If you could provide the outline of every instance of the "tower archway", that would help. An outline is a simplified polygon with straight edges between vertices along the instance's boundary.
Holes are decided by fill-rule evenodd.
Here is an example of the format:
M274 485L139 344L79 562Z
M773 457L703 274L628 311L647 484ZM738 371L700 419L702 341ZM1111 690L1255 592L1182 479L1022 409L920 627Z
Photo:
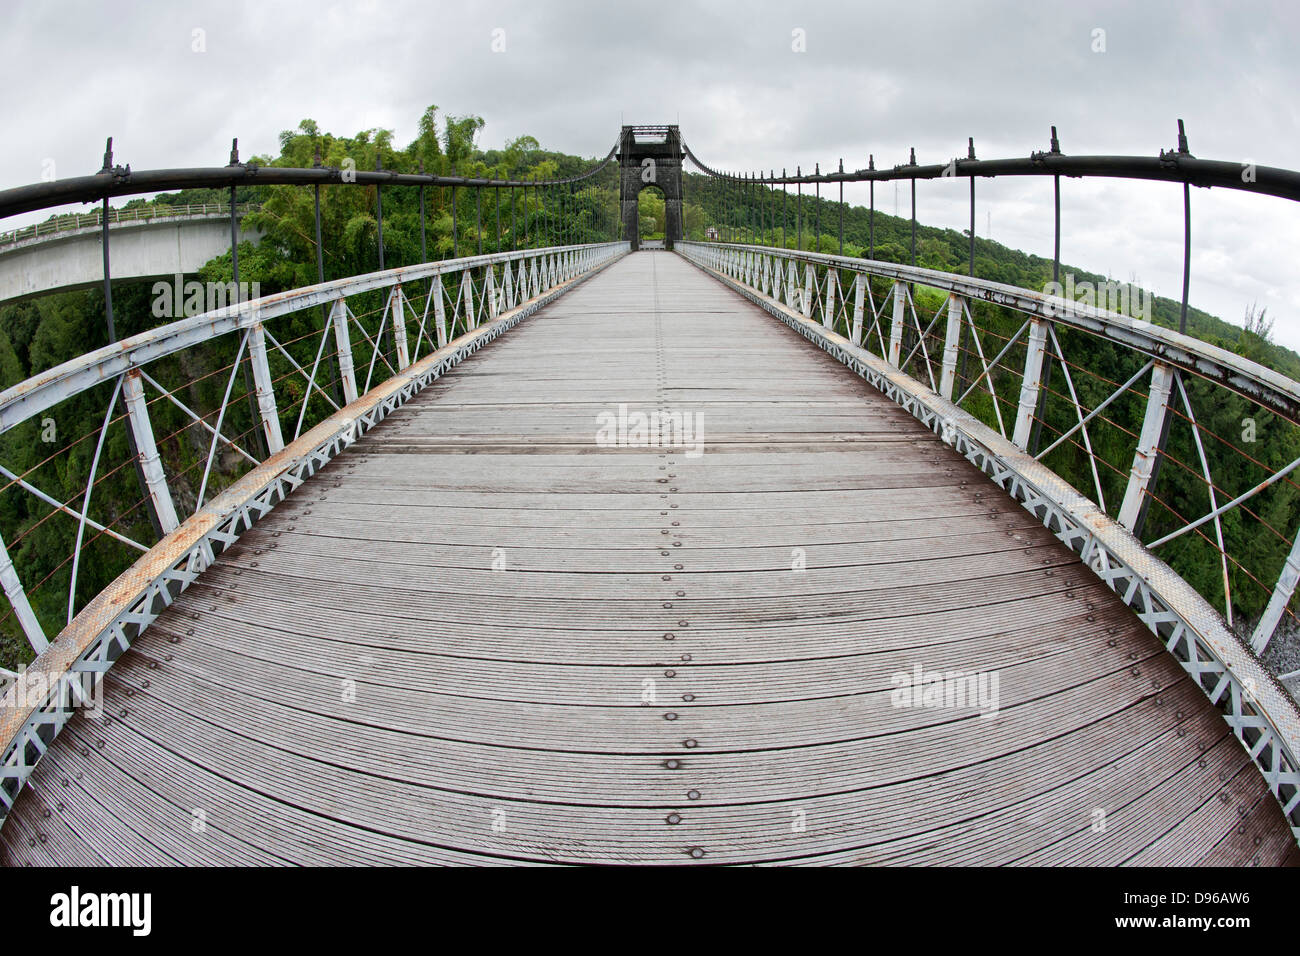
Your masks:
M621 133L619 158L621 167L620 194L623 239L630 243L634 251L640 247L638 199L642 190L650 186L655 187L663 194L665 219L663 226L665 248L672 249L675 241L683 239L682 200L682 161L684 157L679 129L676 125L663 126L624 126Z

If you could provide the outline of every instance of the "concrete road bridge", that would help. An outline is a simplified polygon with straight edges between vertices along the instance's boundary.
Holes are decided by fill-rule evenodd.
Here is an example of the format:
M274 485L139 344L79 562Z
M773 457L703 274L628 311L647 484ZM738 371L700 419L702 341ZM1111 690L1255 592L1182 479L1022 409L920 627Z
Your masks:
M49 293L96 287L103 283L104 229L113 231L114 277L120 279L171 278L176 275L193 275L207 262L229 251L231 239L230 209L222 204L155 205L68 215L0 234L0 305ZM234 211L238 241L257 241L261 234L256 230L243 228L242 220L254 207L238 203Z
M8 864L921 864L1276 865L1300 862L1300 712L1266 650L1295 607L1295 520L1279 530L1264 503L1290 486L1295 463L1266 464L1240 488L1218 474L1238 448L1208 425L1212 402L1250 401L1283 428L1300 427L1300 384L1187 336L1112 311L967 275L762 242L797 219L802 186L943 175L925 165L782 177L722 173L696 161L674 127L628 127L592 176L614 173L617 236L535 234L510 251L411 263L231 305L118 341L0 392L0 433L24 434L74 401L100 409L94 422L31 465L0 460L7 494L29 502L28 520L0 527L0 575L9 615L37 653L3 697L0 854ZM636 137L698 169L727 196L717 242L687 237L677 214L661 249L638 248L633 171L646 169ZM958 175L1066 175L1127 175L1235 188L1209 160L1064 156L1054 149L1027 165L968 159ZM575 195L580 182L481 181L385 171L359 185L466 190ZM1229 516L1283 535L1292 557L1262 569L1223 532ZM1168 542L1196 540L1226 584L1221 608L1175 568ZM76 528L75 548L50 572L31 548L51 522ZM1233 621L1231 586L1254 578L1266 599L1250 630ZM284 188L354 187L319 169L276 172ZM96 493L139 479L135 515L97 505ZM103 589L84 598L76 582L90 561L121 566ZM65 190L158 189L109 170ZM2 216L56 198L27 187L0 193ZM1260 170L1264 191L1293 200L1297 174ZM85 490L70 499L47 490L57 467L74 469ZM1115 432L1129 435L1122 469L1101 448ZM1172 500L1187 472L1200 481L1203 500ZM1104 369L1087 366L1088 341L1120 357ZM243 173L223 166L209 180L234 188ZM1095 477L1080 489L1059 472Z

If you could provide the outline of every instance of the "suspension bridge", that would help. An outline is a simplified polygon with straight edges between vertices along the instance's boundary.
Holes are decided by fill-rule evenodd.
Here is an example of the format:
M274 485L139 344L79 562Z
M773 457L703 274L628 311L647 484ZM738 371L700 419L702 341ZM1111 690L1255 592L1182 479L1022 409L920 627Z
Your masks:
M315 191L318 257L320 189L374 188L381 262L383 189L420 192L421 260L346 278L323 281L162 325L88 353L0 392L0 435L25 435L70 407L96 409L91 426L25 465L0 460L6 494L28 502L28 521L0 528L0 578L10 614L37 655L4 692L0 854L11 865L555 864L913 864L1280 865L1300 861L1300 710L1264 651L1295 615L1296 524L1276 526L1293 470L1207 424L1215 403L1241 401L1286 429L1300 427L1300 384L1235 354L1121 313L976 277L901 264L803 248L803 188L969 176L973 220L977 176L1047 176L1067 176L1128 176L1225 188L1300 200L1300 174L1261 167L1247 188L1236 165L1192 158L1185 141L1159 157L1070 157L1053 148L1024 158L848 170L737 175L703 165L675 127L625 127L605 160L567 180L479 180L402 171L228 167L129 173L110 161L98 175L0 192L0 216L164 188L229 187L250 182ZM496 250L429 260L423 240L427 190L496 216ZM687 169L725 198L716 242L686 234ZM665 195L664 248L640 243L636 198L649 185ZM77 529L67 560L39 572L31 544L54 521ZM1285 561L1231 546L1230 520L1279 537ZM119 554L120 573L90 596L77 583L88 562ZM591 222L597 182L607 182L613 235L565 232ZM140 489L135 509L96 507L113 481ZM57 468L74 469L85 489L70 500L45 490ZM1169 543L1196 543L1182 558L1213 570L1189 581ZM112 329L108 216L103 218L104 284ZM1232 617L1255 587L1252 627ZM1225 463L1246 458L1257 469L1229 480ZM1088 341L1119 359L1090 367ZM577 216L542 217L547 197Z

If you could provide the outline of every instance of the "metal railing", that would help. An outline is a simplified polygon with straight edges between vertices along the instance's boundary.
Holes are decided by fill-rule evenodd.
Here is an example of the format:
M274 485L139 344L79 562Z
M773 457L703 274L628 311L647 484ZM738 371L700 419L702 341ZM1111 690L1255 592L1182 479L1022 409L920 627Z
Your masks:
M937 432L1033 512L1136 612L1219 708L1260 768L1300 837L1300 715L1291 696L1257 658L1283 615L1294 621L1298 550L1294 531L1270 524L1281 499L1263 502L1283 489L1300 492L1293 475L1300 459L1269 465L1267 453L1249 454L1206 426L1206 417L1230 398L1272 417L1278 430L1300 428L1300 384L1248 360L1184 335L1086 304L969 277L882 262L749 245L685 242L677 247L684 257L721 278L844 362ZM1229 631L1223 618L1166 561L1170 543L1194 538L1214 557L1231 618L1231 580L1252 582L1267 593L1267 604L1248 645ZM1226 547L1222 524L1229 519L1257 522L1259 534L1281 535L1290 552L1281 567L1261 568L1245 535L1240 551ZM1233 482L1221 477L1229 454L1259 470ZM1091 500L1061 476L1066 464L1091 479ZM1170 490L1199 482L1202 500L1185 502ZM1162 518L1141 538L1142 515L1156 508ZM1114 367L1088 367L1083 356L1106 355ZM1049 380L1043 365L1051 354L1057 374ZM1187 552L1180 563L1201 561L1201 552ZM1172 464L1157 474L1155 463L1161 455ZM1122 460L1114 452L1116 436L1123 441Z
M1294 515L1283 510L1280 528L1274 517L1300 496L1300 458L1276 459L1280 451L1300 445L1300 384L1237 354L1136 318L1080 302L985 280L885 262L736 244L693 244L689 256L845 336L980 419L1014 444L1086 489L1100 509L1162 554L1184 537L1202 544L1171 562L1182 570L1208 556L1218 569L1208 590L1229 624L1234 622L1234 604L1261 608L1249 644L1261 653L1282 621L1299 626L1295 598L1299 552ZM1259 533L1283 545L1288 557L1269 565L1237 533L1238 549L1225 546L1225 521L1254 523ZM1252 441L1244 441L1209 425L1217 410L1240 408ZM1234 410L1231 421L1240 433L1243 425Z
M146 205L123 208L109 208L108 217L109 224L148 222L161 219L225 217L231 213L227 203L173 204L150 203ZM46 221L0 234L0 248L35 238L46 237L81 229L102 227L104 214L101 208L89 213L61 215ZM238 203L234 214L240 218L261 208L259 203Z
M0 394L0 584L9 608L0 618L0 639L28 642L38 657L20 673L0 669L4 700L0 713L0 810L5 812L50 740L96 688L101 675L158 613L260 515L420 388L526 316L629 249L627 242L604 242L587 189L615 161L617 145L590 167L568 176L499 179L385 170L378 154L374 171L322 166L295 168L240 162L236 140L224 167L135 171L114 163L111 137L99 173L0 191L0 218L74 202L102 202L98 215L62 217L15 233L9 242L97 224L102 231L105 320L110 345L20 383ZM117 342L111 283L111 224L177 214L180 208L194 215L223 214L230 218L232 283L208 283L209 311ZM312 188L317 285L215 309L212 304L240 297L238 217L257 208L236 202L236 189L246 187ZM372 189L379 272L325 283L321 188ZM386 270L382 187L409 189L419 200L419 265ZM109 198L188 188L228 189L228 204L111 210ZM451 223L449 260L429 262L426 190L437 190ZM499 251L507 234L511 251L483 254L485 189ZM456 209L468 190L473 226L466 236ZM480 255L461 258L460 241L475 241ZM174 289L175 309L189 308L190 297Z
M844 255L844 182L865 182L872 186L864 260L817 256L782 260L777 273L761 278L767 291L847 325L855 344L868 344L947 398L956 384L958 401L1096 497L1097 504L1159 552L1221 610L1230 628L1254 619L1249 644L1262 654L1279 626L1300 628L1295 599L1300 562L1295 514L1300 511L1300 485L1292 474L1300 464L1300 385L1282 375L1211 345L1130 318L1144 293L1131 285L1087 282L1079 288L1112 311L1075 302L1072 276L1060 283L1061 177L1107 177L1167 181L1184 186L1183 282L1178 332L1186 332L1191 255L1190 186L1216 187L1300 201L1300 171L1194 157L1180 119L1176 146L1155 156L1073 156L1063 153L1054 126L1048 150L1012 159L977 160L972 140L965 157L931 165L918 165L914 149L908 162L877 169L872 156L865 169L764 174L723 172L704 165L684 143L685 158L714 182L724 240L771 255L766 243L803 248L805 232L821 247L822 203L804 214L804 188L818 201L822 185L839 185L838 220L840 255ZM975 278L976 178L1002 176L1052 177L1054 184L1054 251L1051 290L1066 297L1055 298ZM917 268L916 182L968 177L970 185L969 276L961 277ZM911 181L911 268L875 260L875 182ZM845 294L869 301L865 328L853 327ZM1244 539L1243 521L1259 532L1267 546ZM857 274L869 277L854 288Z
M34 236L95 225L101 228L105 322L109 343L117 343L110 254L111 224L184 215L229 217L231 282L208 282L205 315L159 328L35 376L0 395L0 584L11 606L0 618L0 641L20 635L39 653L48 643L47 633L71 623L78 606L110 584L124 564L120 550L138 552L176 529L184 513L201 510L212 493L281 449L288 426L296 435L331 408L338 410L409 365L427 340L442 348L453 337L574 275L606 233L593 211L601 198L581 192L613 164L617 150L569 177L495 179L386 171L377 156L375 171L320 166L304 169L239 162L237 139L225 167L134 171L114 164L111 137L99 173L0 191L0 217L71 202L102 201L96 214L62 217L12 234ZM321 314L319 330L295 315L287 328L266 329L263 319L306 309L299 290L221 309L248 293L240 281L238 218L260 207L236 202L236 188L248 185L278 189L311 186L314 206L314 248L319 287L349 290ZM325 284L321 188L369 188L373 194L379 273ZM419 205L419 266L385 271L382 186L413 190ZM109 209L109 197L198 187L228 189L229 203L182 206L155 204L123 210ZM429 263L425 190L440 189L451 224L450 259ZM161 317L204 308L202 284L186 283L153 309ZM467 189L472 193L473 237L479 256L461 257L456 198ZM508 232L510 253L484 256L484 189L494 197L490 213L498 253ZM261 310L232 354L222 355L214 337L242 327L249 308ZM73 538L56 531L58 514L76 519ZM280 423L278 409L286 400L299 411L295 420ZM103 523L95 520L91 496L105 483L95 507L110 510ZM502 193L509 193L507 233L502 224ZM420 318L418 331L403 328L406 314ZM337 365L336 377L323 384L316 376ZM390 280L397 285L386 300L378 292ZM517 228L517 205L522 205L522 237ZM10 642L4 656L22 658ZM49 593L65 591L56 608ZM354 349L367 353L353 365ZM422 295L423 313L412 305Z
M1183 119L1177 120L1177 144L1155 156L1115 155L1069 155L1062 151L1056 127L1052 125L1049 149L1032 151L1029 156L987 160L977 159L973 137L968 138L967 154L939 164L918 164L914 147L907 162L879 168L870 154L867 167L846 172L842 158L835 172L822 173L817 163L812 174L805 174L799 166L791 176L787 169L741 173L720 171L703 163L683 141L684 157L722 188L722 240L764 244L757 237L781 234L781 246L789 246L788 227L793 226L796 248L802 248L805 224L810 227L820 253L821 186L838 185L838 253L844 254L844 183L868 183L870 188L867 258L875 259L875 183L909 181L911 194L910 264L917 265L917 182L924 180L969 180L969 224L968 235L969 274L975 275L977 178L1016 177L1052 177L1054 190L1054 236L1053 281L1059 280L1061 228L1061 178L1114 178L1175 183L1183 186L1183 275L1179 331L1187 332L1191 262L1191 187L1220 188L1300 201L1300 171L1243 162L1198 158L1191 153ZM806 222L802 212L805 185L814 187L808 198L817 201L815 216ZM793 225L790 221L788 186L795 185Z
M0 499L19 495L31 510L18 535L0 541L0 587L38 657L7 692L0 731L0 804L7 808L47 744L79 702L90 698L98 678L143 628L253 521L378 421L452 366L567 289L629 250L626 242L527 250L429 263L333 281L241 303L171 323L89 353L0 393L0 441L28 429L22 446L67 408L73 421L84 420L87 407L98 408L98 427L37 455L28 468L0 462ZM72 530L71 549L60 557L45 550L54 521ZM83 490L70 498L47 492L45 479L64 479L76 471ZM147 496L120 496L134 486L129 431L142 466ZM120 497L112 512L92 518L97 491L107 498L109 486ZM146 515L155 517L161 537L151 541ZM86 582L87 567L93 564L97 579Z

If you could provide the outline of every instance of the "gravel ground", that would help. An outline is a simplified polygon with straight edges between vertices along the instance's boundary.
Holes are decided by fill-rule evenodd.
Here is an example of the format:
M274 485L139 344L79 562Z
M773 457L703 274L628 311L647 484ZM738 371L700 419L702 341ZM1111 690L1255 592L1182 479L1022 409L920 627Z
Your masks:
M1279 627L1262 656L1263 661L1270 671L1279 676L1300 670L1300 626L1292 624L1289 628ZM1300 676L1282 681L1296 698L1300 701ZM1250 634L1250 628L1237 628L1237 633L1248 641Z

